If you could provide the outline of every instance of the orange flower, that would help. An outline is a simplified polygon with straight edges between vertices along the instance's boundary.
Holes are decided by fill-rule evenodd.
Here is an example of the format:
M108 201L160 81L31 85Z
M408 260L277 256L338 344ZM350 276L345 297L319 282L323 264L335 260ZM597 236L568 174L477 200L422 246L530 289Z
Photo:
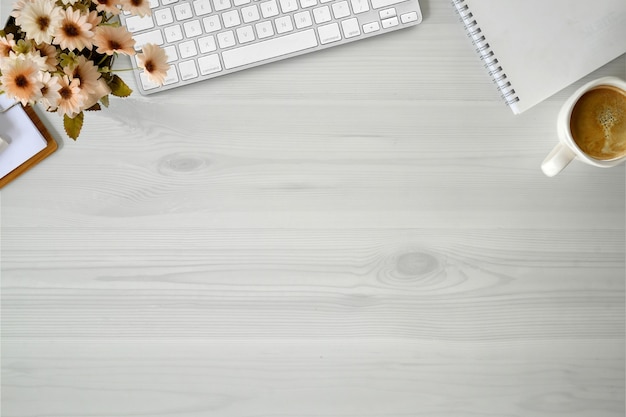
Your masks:
M149 0L121 0L122 9L129 12L134 15L144 16L151 15L150 3Z
M47 43L51 42L52 38L58 27L63 15L62 9L55 6L54 2L47 0L35 0L26 3L19 17L16 22L25 33L27 38L33 39L37 43Z
M17 45L14 39L14 36L11 32L4 37L0 36L0 57L9 57L10 53L13 51L13 47Z
M61 115L68 115L71 119L83 110L83 105L86 95L81 92L78 79L71 79L66 75L59 78L59 83L60 87L58 91L60 96L57 105L57 112Z
M19 19L22 9L27 5L25 4L30 3L31 0L17 0L13 5L13 9L10 15L16 19Z
M92 0L93 3L97 5L97 10L101 12L111 13L111 14L115 15L119 14L121 10L120 8L121 4L120 0Z
M94 105L104 97L111 93L111 89L103 78L98 79L98 84L95 90L87 96L84 103L83 108L88 109Z
M102 21L102 15L96 11L90 11L87 15L87 23L91 24L92 28L96 28Z
M39 65L24 55L19 55L11 54L10 57L0 59L0 71L2 74L0 77L0 84L9 98L19 101L24 105L32 104L38 100L41 96L41 89L43 85L39 78Z
M84 48L91 48L93 35L92 28L92 24L88 22L88 16L81 14L80 10L75 10L71 7L65 10L64 16L56 32L53 43L59 45L63 49L67 49L72 50L76 49L81 50Z
M138 66L144 70L146 75L149 80L159 85L163 85L170 66L167 62L167 55L164 50L164 49L154 44L145 44L142 53L138 54L137 57Z
M52 45L43 43L37 46L37 50L38 50L41 57L45 58L45 70L54 72L59 62L57 55L57 49Z
M60 98L59 89L60 91L60 86L59 81L60 77L55 75L54 76L49 72L40 72L40 81L42 82L43 86L41 90L42 96L39 102L49 111L54 111L57 107L58 102Z
M134 46L136 41L132 38L132 34L123 26L118 27L104 26L96 27L95 35L93 41L96 46L98 46L97 51L98 53L112 55L115 53L120 53L128 55L134 55L135 51Z
M101 76L98 70L98 67L94 65L93 61L87 59L82 55L77 57L76 64L70 67L64 67L64 73L73 79L79 81L79 88L87 94L93 93L98 87L98 80Z

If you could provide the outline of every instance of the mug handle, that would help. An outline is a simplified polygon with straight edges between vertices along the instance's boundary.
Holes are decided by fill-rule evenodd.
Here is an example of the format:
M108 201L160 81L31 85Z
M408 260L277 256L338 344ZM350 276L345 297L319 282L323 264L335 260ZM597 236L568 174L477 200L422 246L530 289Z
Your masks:
M541 168L544 174L549 177L553 177L564 169L576 156L574 152L566 145L559 142L547 156L542 163Z

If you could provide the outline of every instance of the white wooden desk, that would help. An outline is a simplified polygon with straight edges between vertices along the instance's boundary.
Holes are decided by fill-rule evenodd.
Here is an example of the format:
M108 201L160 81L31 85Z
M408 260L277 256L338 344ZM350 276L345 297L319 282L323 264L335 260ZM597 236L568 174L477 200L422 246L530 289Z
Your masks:
M562 101L586 80L605 75L626 76L624 56L519 117L502 104L448 2L422 0L426 21L415 29L263 67L161 95L112 100L109 110L89 114L77 144L64 138L58 115L42 115L61 143L61 150L2 190L2 417L216 416L261 417L624 416L625 170L599 170L575 162L551 180L541 173L539 164L555 143L555 118Z

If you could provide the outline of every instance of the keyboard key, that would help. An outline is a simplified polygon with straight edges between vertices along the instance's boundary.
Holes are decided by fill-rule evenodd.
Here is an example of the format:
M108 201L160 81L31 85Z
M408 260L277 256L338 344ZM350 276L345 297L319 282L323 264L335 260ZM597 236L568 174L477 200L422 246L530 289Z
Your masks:
M205 32L210 33L218 31L222 29L221 24L219 18L219 16L215 15L210 15L212 16L205 17L202 22Z
M242 44L250 42L254 40L255 40L254 32L251 26L244 26L236 29L237 38L239 43Z
M400 23L399 22L397 17L393 17L387 19L381 20L382 26L385 29L395 26L396 26Z
M314 8L313 13L314 19L317 24L328 22L331 20L330 8L327 6L322 6L324 7Z
M289 13L294 11L298 9L298 7L297 0L280 0L280 4L282 12L285 13Z
M290 16L288 15L275 19L275 21L276 29L277 33L281 34L289 32L293 30L293 24Z
M170 5L178 2L180 0L161 0L162 4L165 5Z
M263 39L274 35L274 32L273 27L270 21L266 21L255 24L255 28L257 33L257 35L259 39Z
M164 50L167 56L167 62L170 63L178 60L178 56L175 45L170 45L166 47L165 46Z
M127 18L126 19L125 23L129 32L133 33L141 31L155 27L152 16L146 16L142 17L138 16L132 16Z
M363 28L363 32L367 34L368 33L376 32L376 31L380 30L380 26L378 22L376 21L368 23L367 23L362 26Z
M174 84L179 82L178 74L176 70L176 65L172 65L168 71L164 82L164 85L169 85Z
M300 0L301 7L303 8L312 7L317 5L317 0Z
M215 11L220 11L225 10L231 8L231 4L230 0L213 0L214 8Z
M146 72L141 72L140 75L140 79L143 89L147 91L159 87L159 85L155 83L154 83L149 79L147 77L145 73Z
M135 45L135 50L141 50L144 45L150 43L155 44L160 46L164 44L163 36L161 30L157 29L149 32L145 32L140 34L137 34L133 36L136 42Z
M255 5L248 6L241 9L241 13L243 18L244 23L249 23L260 19L259 11L257 5L253 4Z
M164 9L159 10L154 13L154 17L157 25L162 26L169 24L174 22L174 18L172 13L172 9L168 8L164 8Z
M222 55L226 69L230 69L279 57L281 56L315 47L318 45L316 37L313 29L309 29L304 31L294 33L280 37L271 39L237 48L224 51Z
M198 77L198 73L194 59L188 61L184 61L178 64L180 72L181 79L184 81L194 78Z
M417 12L409 12L411 13L406 13L401 15L401 22L405 24L408 23L413 22L418 20L418 16Z
M294 18L296 27L299 29L313 25L312 24L311 15L309 11L305 11L294 14Z
M260 4L261 9L261 13L264 18L267 18L276 16L279 14L278 7L276 0L269 0L271 1L267 1Z
M234 0L233 3L236 6L242 6L242 5L251 3L251 0Z
M346 39L361 35L359 23L357 18L353 18L342 21L341 24L344 36Z
M369 5L367 0L351 0L351 4L354 12L356 14L358 14L366 12L370 10Z
M222 18L224 23L224 28L229 28L240 25L241 21L240 20L238 11L236 9L234 10L230 10L222 14Z
M235 45L236 44L233 31L226 31L228 32L223 32L218 34L217 37L220 48L227 48Z
M196 46L194 41L187 41L180 44L179 45L179 49L181 58L184 59L189 58L198 54Z
M211 54L213 55L204 56L198 59L198 65L200 69L200 73L203 75L206 75L218 72L222 70L222 67L219 58L218 54Z
M175 25L169 27L165 29L165 37L168 42L174 42L179 41L183 39L183 33L180 25Z
M332 6L333 14L336 19L340 19L344 17L350 16L350 12L349 7L347 1L339 1L341 2L333 3Z
M321 26L317 28L320 39L320 44L326 44L334 42L341 40L341 35L339 31L339 25L336 23L332 23L324 26Z
M195 0L193 3L193 7L196 15L198 16L202 16L211 12L212 11L211 4L210 0Z
M375 9L386 7L406 1L407 0L372 0L372 7Z
M202 30L200 22L201 21L195 20L192 21L184 22L183 26L186 38L191 38L202 34Z
M209 52L216 51L217 47L214 36L210 35L212 36L206 36L198 39L198 43L199 49L202 54L205 54Z
M171 66L167 73L164 83L164 85L169 85L180 82L179 81L178 75L176 71L175 66ZM159 85L150 81L143 70L140 74L140 79L143 89L147 91L159 87Z
M385 19L396 16L396 12L395 8L387 8L389 9L384 9L379 11L379 15L381 19Z
M177 20L181 21L184 20L189 19L193 17L193 14L190 3L182 3L175 6L174 7L174 14Z

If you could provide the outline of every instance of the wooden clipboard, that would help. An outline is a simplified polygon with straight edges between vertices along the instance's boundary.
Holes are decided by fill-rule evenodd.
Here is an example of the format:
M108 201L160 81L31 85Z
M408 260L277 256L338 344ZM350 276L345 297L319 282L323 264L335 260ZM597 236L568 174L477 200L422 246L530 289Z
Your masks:
M35 126L40 132L46 141L46 147L37 153L13 170L0 179L0 188L1 188L37 164L57 150L58 146L56 142L31 106L22 106L22 107Z

